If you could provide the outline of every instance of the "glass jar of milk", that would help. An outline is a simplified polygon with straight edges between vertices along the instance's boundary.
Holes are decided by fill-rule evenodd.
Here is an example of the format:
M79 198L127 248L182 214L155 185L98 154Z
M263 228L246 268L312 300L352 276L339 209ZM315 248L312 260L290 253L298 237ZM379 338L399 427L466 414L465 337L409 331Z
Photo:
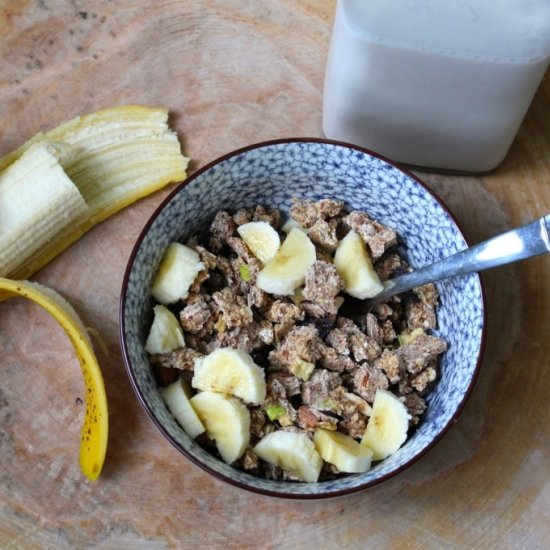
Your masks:
M425 168L466 172L484 172L496 167L505 157L547 67L550 59L550 0L338 0L326 75L323 104L323 127L326 137L360 145L398 162Z

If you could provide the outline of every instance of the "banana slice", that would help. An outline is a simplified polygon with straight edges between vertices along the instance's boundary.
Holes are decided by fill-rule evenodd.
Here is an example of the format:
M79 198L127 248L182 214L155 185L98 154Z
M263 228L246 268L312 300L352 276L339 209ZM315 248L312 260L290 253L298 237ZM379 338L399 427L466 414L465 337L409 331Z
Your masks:
M174 242L168 246L155 277L152 287L152 294L155 299L162 304L169 304L177 302L178 300L187 298L189 289L199 272L205 268L204 264L200 260L198 253L194 250L180 243Z
M317 482L323 462L321 457L317 451L313 442L303 433L283 431L275 431L263 437L254 448L254 452L262 459L269 463L280 467L302 480L308 482Z
M192 406L190 401L191 393L188 383L181 378L171 384L160 389L160 393L169 409L185 431L192 439L205 432L205 428Z
M296 228L307 234L307 230L302 227L297 221L292 218L288 218L281 228L282 231L287 234L292 230L290 229Z
M151 354L159 354L166 353L178 348L184 347L185 344L183 332L178 320L175 316L169 309L162 305L158 305L154 307L154 319L148 336L146 341L145 350Z
M237 228L239 234L255 256L259 260L264 264L268 262L276 253L280 246L280 238L277 232L269 223L260 221L258 222L250 222L242 225Z
M0 277L0 301L13 297L20 296L33 301L53 316L62 327L71 340L79 360L84 379L86 391L86 412L81 434L80 457L80 466L83 473L91 480L96 480L101 472L104 462L107 448L108 434L108 407L103 378L87 332L79 317L70 304L54 290L34 282L26 281L15 281Z
M249 354L242 350L229 348L218 348L205 357L196 361L192 383L192 387L204 391L220 392L238 397L248 403L259 405L265 400L266 392L265 371L255 363Z
M168 127L168 110L135 106L122 106L77 117L45 134L39 134L16 150L0 159L0 172L4 172L19 159L20 169L11 176L15 194L19 192L20 186L33 187L37 197L42 194L43 174L39 173L39 180L34 175L35 165L26 154L37 144L49 144L59 150L58 160L67 177L74 183L86 205L86 210L73 219L67 218L68 210L67 205L58 206L50 200L45 202L43 211L38 215L35 211L41 200L25 201L18 210L17 231L9 231L8 238L12 243L25 228L32 232L32 244L36 249L33 253L25 249L26 242L19 242L20 248L0 255L0 275L18 279L28 278L69 246L95 225L126 206L172 182L183 181L189 159L183 156L177 135ZM36 229L36 224L46 225L59 229L53 237ZM12 199L0 194L0 211L4 212ZM48 173L49 186L54 183Z
M306 272L316 259L315 247L307 235L299 229L293 227L275 255L264 267L259 273L257 279L257 286L266 292L278 295L293 295L296 288L304 283Z
M371 260L367 252L366 246L363 240L355 231L351 230L339 243L334 256L334 264L338 273L344 282L345 288L345 292L354 297L361 299L369 298L374 296L382 291L383 287L376 273L373 268Z
M191 404L205 427L208 437L214 440L224 462L230 464L242 456L249 442L250 436L250 414L246 406L237 399L228 395L207 391L197 393L190 400Z
M359 443L349 436L339 432L319 428L315 430L314 439L315 446L321 457L326 461L336 466L341 472L352 473L362 473L369 470L373 453L371 449Z
M373 404L372 411L361 444L366 446L372 450L373 453L372 460L381 460L389 456L398 450L405 441L407 437L410 416L405 405L393 394L386 390L377 390Z

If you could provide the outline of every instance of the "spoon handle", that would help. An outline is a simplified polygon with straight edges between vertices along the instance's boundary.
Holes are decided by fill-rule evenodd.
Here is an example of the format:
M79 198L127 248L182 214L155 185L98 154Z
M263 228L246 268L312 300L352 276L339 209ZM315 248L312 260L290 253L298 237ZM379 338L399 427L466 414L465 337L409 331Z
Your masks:
M536 256L550 251L550 214L537 220L515 229L509 231L466 249L432 264L395 278L384 283L384 290L372 300L378 303L392 296L430 282L434 282L459 275L482 271L499 266Z

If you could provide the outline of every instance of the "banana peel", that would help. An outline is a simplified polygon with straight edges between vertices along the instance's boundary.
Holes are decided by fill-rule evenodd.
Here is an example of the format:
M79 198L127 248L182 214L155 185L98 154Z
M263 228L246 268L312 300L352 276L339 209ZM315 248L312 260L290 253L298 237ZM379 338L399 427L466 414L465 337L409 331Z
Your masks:
M84 379L86 394L86 409L84 421L81 433L80 456L80 467L85 476L94 481L99 477L104 463L107 448L108 436L108 408L106 394L102 374L86 329L74 309L62 296L52 289L38 283L24 280L12 280L0 277L0 301L15 297L23 297L34 302L54 317L61 326L70 339L79 360Z
M75 118L46 133L40 133L14 151L0 159L0 211L14 211L20 218L10 215L11 224L7 227L5 220L0 219L0 232L6 242L17 242L18 246L12 249L0 248L0 276L16 279L27 279L35 273L98 223L137 200L171 183L184 180L189 159L183 156L177 134L168 127L168 109L131 105L106 109ZM32 195L33 185L37 195L44 192L45 178L58 178L47 182L53 187L60 185L58 173L61 169L74 185L73 193L79 193L86 209L73 219L67 219L67 208L51 201L44 202L42 211L36 211L35 205L24 202L16 205L14 199L26 185L26 195ZM58 166L49 158L49 171L40 170L41 179L30 181L26 176L38 164L32 153L41 145L54 153ZM51 234L32 230L38 224L46 224Z
M70 338L79 360L86 388L86 408L80 447L80 465L83 473L91 480L96 480L102 469L106 454L108 434L108 408L103 378L86 329L69 303L55 291L37 283L26 280L98 223L137 200L171 183L184 180L189 159L182 154L178 136L168 127L168 109L129 105L107 109L77 117L48 132L38 134L20 147L0 159L0 251L0 301L18 296L32 300L52 315Z

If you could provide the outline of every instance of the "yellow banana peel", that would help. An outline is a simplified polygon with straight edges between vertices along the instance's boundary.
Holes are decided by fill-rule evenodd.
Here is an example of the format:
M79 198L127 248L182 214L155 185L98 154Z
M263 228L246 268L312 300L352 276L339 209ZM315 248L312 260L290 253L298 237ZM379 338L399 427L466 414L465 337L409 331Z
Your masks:
M38 134L19 148L0 159L0 210L8 213L0 221L0 235L4 241L12 245L0 247L0 276L16 279L27 279L69 246L96 224L137 200L171 183L184 180L189 159L183 156L177 135L168 127L168 113L167 109L138 106L121 106L77 117L44 134ZM57 190L60 198L64 192L80 209L71 218L68 214L67 200L60 206L59 201L45 192L46 187ZM23 200L23 196L46 195L46 200L31 202ZM44 226L49 231L32 230ZM41 177L28 178L38 172ZM38 202L43 206L37 210Z
M100 474L104 463L107 448L108 436L108 410L106 394L102 375L90 339L82 322L73 308L62 296L52 289L38 283L22 280L12 280L0 277L0 301L19 296L33 301L53 316L69 337L79 360L84 379L86 395L85 399L86 409L81 435L80 456L80 466L83 473L91 480L96 480Z
M69 246L96 224L137 200L171 183L184 180L189 159L183 156L177 135L168 127L168 109L130 105L107 109L77 117L46 133L40 133L17 149L0 159L0 288L0 301L17 296L29 299L41 306L57 320L71 340L79 360L86 388L86 409L80 448L80 465L84 474L91 480L97 479L104 464L108 435L108 410L103 378L88 333L71 305L54 290L27 279Z

